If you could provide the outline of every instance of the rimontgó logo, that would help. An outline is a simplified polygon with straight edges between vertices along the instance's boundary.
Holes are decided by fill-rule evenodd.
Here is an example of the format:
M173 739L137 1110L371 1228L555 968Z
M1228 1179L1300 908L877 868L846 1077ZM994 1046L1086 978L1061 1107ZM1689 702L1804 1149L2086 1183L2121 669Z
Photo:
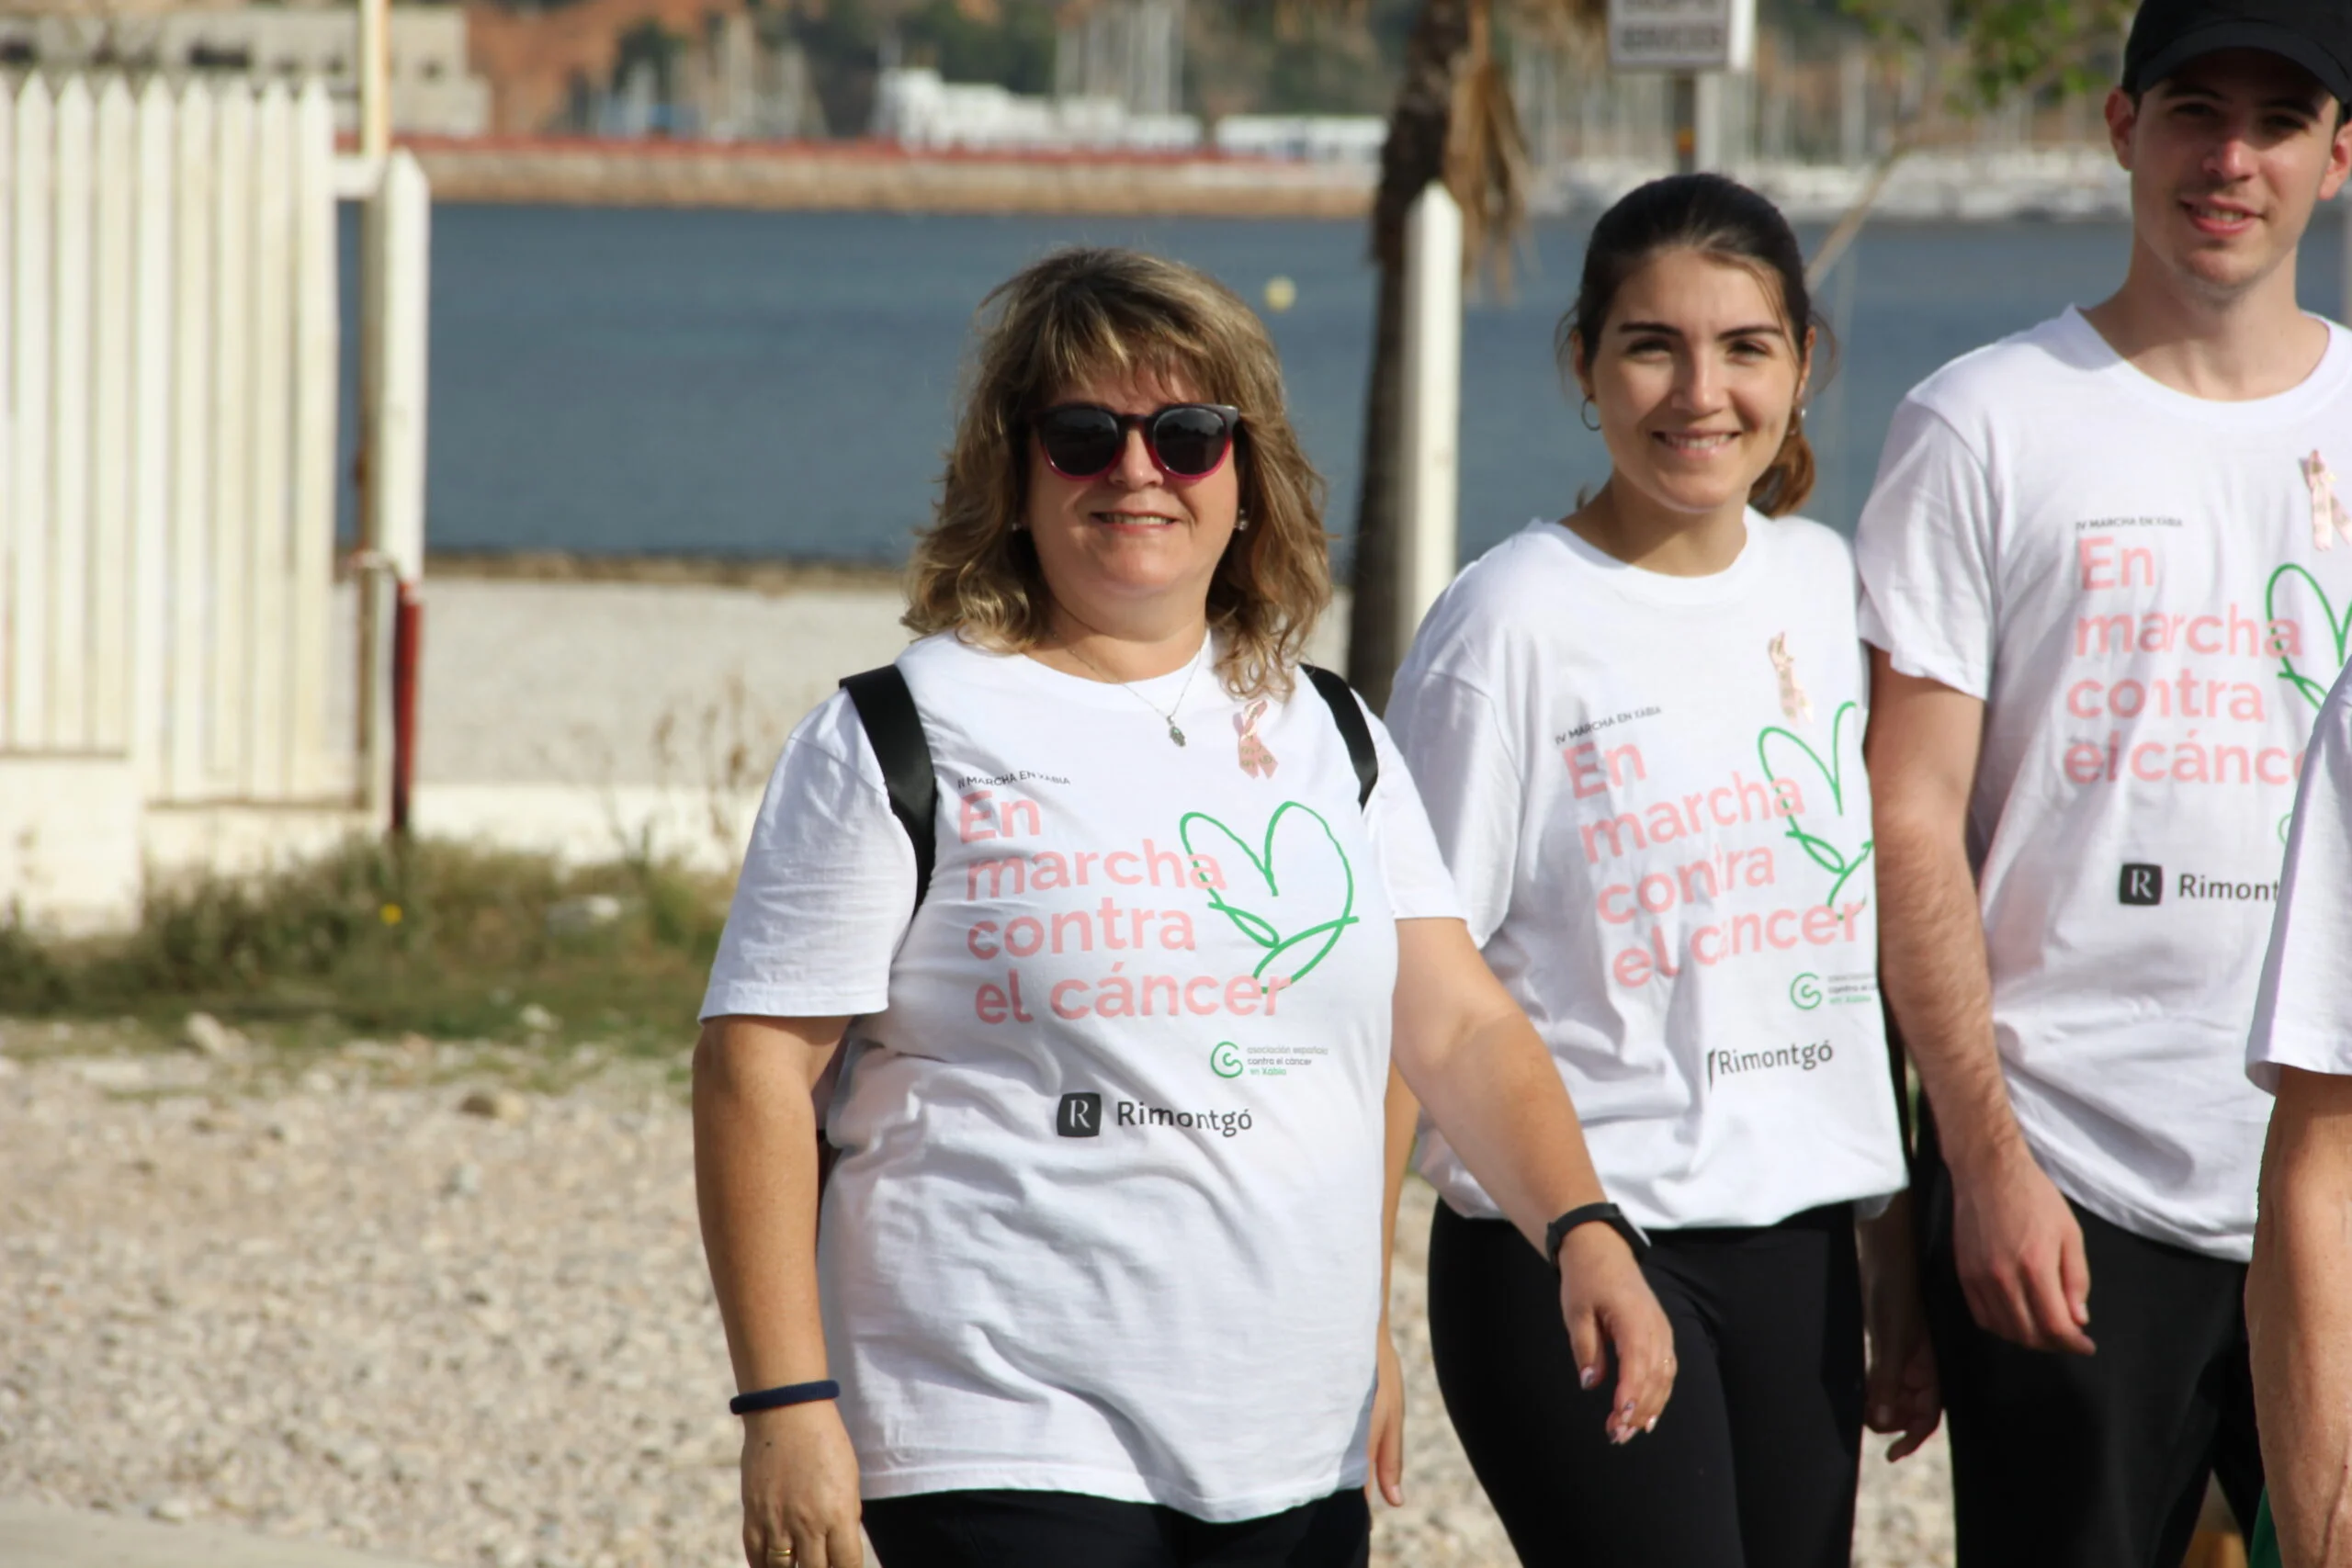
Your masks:
M2172 895L2178 901L2262 903L2276 902L2278 882L2240 881L2182 871L2172 877ZM2124 905L2148 907L2161 905L2165 896L2165 874L2161 865L2128 863L2122 866L2119 890L2120 902Z
M1212 1132L1229 1138L1250 1130L1254 1122L1250 1111L1177 1110L1120 1100L1116 1104L1116 1125L1123 1127L1168 1127Z
M1827 1040L1758 1051L1710 1050L1704 1055L1708 1083L1712 1087L1718 1078L1772 1069L1792 1068L1808 1073L1835 1060L1835 1047Z
M1166 1128L1210 1133L1231 1138L1251 1130L1254 1118L1250 1111L1180 1110L1123 1100L1116 1101L1111 1124L1122 1128ZM1102 1096L1098 1092L1074 1092L1062 1095L1056 1115L1056 1132L1062 1137L1099 1137L1105 1126Z

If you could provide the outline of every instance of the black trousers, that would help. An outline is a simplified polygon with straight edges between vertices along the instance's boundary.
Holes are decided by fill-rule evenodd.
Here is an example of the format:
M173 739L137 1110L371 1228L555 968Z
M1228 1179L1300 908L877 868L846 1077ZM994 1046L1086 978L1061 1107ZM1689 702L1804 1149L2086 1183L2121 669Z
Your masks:
M1962 1292L1953 1254L1951 1183L1929 1119L1922 1118L1917 1179L1922 1214L1926 1302L1949 1418L1960 1568L2177 1568L2192 1539L2209 1476L2217 1477L2237 1517L2250 1529L2263 1485L2242 1298L2247 1268L2138 1236L2075 1205L2090 1269L2092 1358L2026 1349L1977 1326Z
M1616 1448L1603 1432L1614 1367L1593 1391L1581 1390L1560 1311L1557 1276L1510 1224L1465 1219L1440 1203L1430 1245L1430 1319L1435 1364L1446 1405L1472 1464L1527 1568L1846 1568L1850 1557L1861 1429L1862 1329L1851 1205L1810 1210L1770 1228L1660 1231L1644 1270L1674 1327L1679 1376L1656 1430Z
M882 1568L1363 1568L1369 1554L1369 1511L1362 1490L1351 1488L1283 1513L1230 1523L1210 1523L1165 1506L1113 1500L1073 1493L987 1490L952 1491L865 1502L863 1520Z

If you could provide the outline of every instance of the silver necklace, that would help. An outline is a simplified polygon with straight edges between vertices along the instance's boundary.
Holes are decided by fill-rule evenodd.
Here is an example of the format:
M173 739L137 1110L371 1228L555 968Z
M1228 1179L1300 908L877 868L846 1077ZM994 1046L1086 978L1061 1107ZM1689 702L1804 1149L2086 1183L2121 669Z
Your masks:
M1069 653L1107 682L1117 685L1164 721L1170 742L1181 748L1187 744L1185 734L1176 721L1175 715L1179 712L1201 665L1208 645L1204 638L1202 650L1195 655L1176 701L1169 710L1162 712L1129 682L1117 680L1087 657L1073 644L1065 645Z

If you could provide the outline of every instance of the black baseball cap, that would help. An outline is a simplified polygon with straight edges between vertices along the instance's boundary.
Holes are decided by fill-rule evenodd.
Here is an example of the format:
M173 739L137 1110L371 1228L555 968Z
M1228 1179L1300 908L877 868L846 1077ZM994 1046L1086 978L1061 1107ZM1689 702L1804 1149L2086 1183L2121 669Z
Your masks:
M2336 100L2352 104L2352 0L2145 0L2135 18L2125 51L2122 89L2134 95L2172 75L2193 60L2225 50L2250 49L2282 56L2309 71Z

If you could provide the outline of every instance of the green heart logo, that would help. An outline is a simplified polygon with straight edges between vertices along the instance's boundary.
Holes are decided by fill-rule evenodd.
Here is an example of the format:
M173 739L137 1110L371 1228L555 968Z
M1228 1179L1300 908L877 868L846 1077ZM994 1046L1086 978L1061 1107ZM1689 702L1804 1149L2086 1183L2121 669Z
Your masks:
M1180 836L1189 856L1202 853L1196 832L1213 845L1221 834L1261 879L1268 902L1263 910L1234 902L1234 887L1208 890L1209 903L1251 942L1266 951L1251 973L1261 980L1279 960L1312 945L1311 954L1287 976L1293 984L1306 977L1332 950L1346 929L1358 921L1353 910L1355 884L1351 863L1328 821L1312 808L1294 800L1278 806L1268 821L1260 849L1254 850L1231 828L1206 813L1190 812L1180 820ZM1301 914L1295 904L1286 907L1277 861L1278 840L1295 868L1300 857L1315 857L1326 852L1337 863L1344 893L1336 915L1327 908L1304 911L1304 921L1287 931L1277 917ZM1291 897L1302 904L1309 896L1302 891ZM1295 831L1283 834L1285 822L1295 824Z
M2346 661L2347 641L2352 639L2352 604L2347 604L2345 614L2339 617L2329 596L2310 570L2299 564L2290 562L2274 571L2266 589L2265 609L2267 620L2274 625L2281 619L2278 606L2281 588L2290 576L2301 578L2315 597L2332 637L2337 670ZM2330 684L2312 681L2297 668L2291 655L2280 653L2280 678L2294 686L2315 710L2323 706Z
M1769 784L1783 775L1775 770L1770 759L1770 743L1777 739L1797 748L1822 776L1838 818L1845 817L1844 766L1846 761L1843 732L1846 722L1859 714L1858 703L1849 701L1840 705L1833 716L1828 762L1795 732L1779 726L1769 727L1758 734L1758 760ZM1851 854L1831 840L1805 829L1798 816L1791 815L1786 835L1798 843L1809 857L1834 878L1824 906L1834 908L1844 886L1872 857L1875 839L1865 839ZM1860 737L1855 741L1859 757Z

